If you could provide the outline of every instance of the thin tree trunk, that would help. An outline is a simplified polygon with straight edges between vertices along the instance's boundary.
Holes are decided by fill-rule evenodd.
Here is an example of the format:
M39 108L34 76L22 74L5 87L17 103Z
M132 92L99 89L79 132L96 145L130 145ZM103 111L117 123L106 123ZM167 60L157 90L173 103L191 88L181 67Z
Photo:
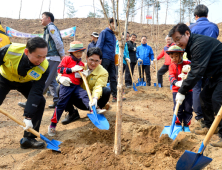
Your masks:
M50 12L51 0L49 0L49 12Z
M19 18L20 19L21 12L22 4L22 0L21 0L20 5Z
M181 0L180 1L180 24L181 22Z
M167 1L166 13L165 20L165 26L167 21L167 17L168 5L168 0Z
M142 19L143 7L143 0L142 0L141 7L141 15L140 22L142 25Z
M43 5L44 0L42 0L42 2L40 12L39 18L41 18L41 13Z
M156 20L158 24L158 15L159 5L159 1L157 1L156 4Z
M64 5L63 14L63 18L64 20L65 10L65 1L67 0L64 0Z
M94 0L93 0L93 4L94 12L94 18L96 18L95 7Z
M121 137L122 119L122 100L123 82L123 75L122 77L123 71L123 55L125 44L127 31L128 27L128 23L129 11L130 0L128 0L127 5L126 16L124 34L124 40L122 40L120 33L120 26L119 29L119 61L118 78L117 95L117 111L116 116L115 133L114 149L114 153L117 155L119 155L121 152Z
M114 26L114 27L115 32L117 28L116 19L115 5L115 2L116 1L112 0L112 4L113 12Z
M148 3L147 8L148 6L147 11L147 15L149 15L149 0ZM149 22L148 23L149 19L147 19L147 20L147 25Z

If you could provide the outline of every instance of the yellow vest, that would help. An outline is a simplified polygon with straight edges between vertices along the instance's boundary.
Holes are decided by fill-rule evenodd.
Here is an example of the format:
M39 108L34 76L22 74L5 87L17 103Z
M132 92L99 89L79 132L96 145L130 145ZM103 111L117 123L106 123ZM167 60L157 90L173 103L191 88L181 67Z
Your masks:
M22 83L35 80L35 81L39 80L42 76L43 73L47 70L48 66L48 62L46 59L38 66L33 67L33 68L28 71L26 76L25 77L18 75L18 67L26 46L25 44L13 43L8 49L3 59L4 62L5 63L0 66L0 74L8 80Z
M2 41L0 41L0 48L5 46L9 44L10 44L10 40L8 36L4 34L0 33L0 39L2 39ZM0 24L0 31L5 32L5 31Z

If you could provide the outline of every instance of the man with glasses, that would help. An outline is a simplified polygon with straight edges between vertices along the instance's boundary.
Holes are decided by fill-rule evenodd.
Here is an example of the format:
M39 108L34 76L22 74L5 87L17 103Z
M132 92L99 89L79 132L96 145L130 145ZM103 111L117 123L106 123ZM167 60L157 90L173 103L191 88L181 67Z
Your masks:
M187 52L187 56L190 61L191 59L191 69L187 77L183 82L176 96L176 102L182 103L185 98L185 94L196 85L199 80L203 77L209 78L209 82L205 86L200 94L200 100L202 112L203 112L205 128L204 127L205 134L207 133L212 123L213 123L215 114L217 114L219 110L222 105L222 66L221 68L222 62L222 43L214 38L192 33L189 28L186 24L178 24L172 28L169 33L169 36L173 38L173 39L176 44ZM219 133L220 141L212 144L213 146L218 147L222 147L222 122L220 122L219 127Z
M69 102L66 107L65 111L67 111L70 113L66 117L62 122L62 124L68 124L72 122L72 114L75 114L75 111L73 105L82 110L89 110L90 106L91 106L95 105L97 109L97 113L101 113L107 110L102 109L106 104L109 100L111 91L106 86L108 78L108 72L104 69L102 65L100 65L102 61L102 54L101 50L97 47L91 47L87 52L86 61L87 59L87 64L86 64L84 69L85 69L84 73L87 77L87 81L93 98L93 102L89 102L89 100L87 92L81 93L81 98L85 99L83 100L79 100L78 101L77 96L72 96L69 101ZM85 91L86 89L85 85L83 82L81 86Z
M200 34L211 37L218 39L217 38L219 34L219 30L217 25L211 22L207 19L208 15L208 8L204 5L197 5L194 11L194 17L196 21L197 22L191 25L188 25L191 31L191 33ZM201 90L202 84L204 84L204 80L206 81L206 79L201 79L200 79L194 87L193 90L193 107L194 111L196 114L195 118L199 124L203 127L204 127L203 120L203 114L202 112L199 98ZM202 130L198 131L195 132L198 133L202 134Z

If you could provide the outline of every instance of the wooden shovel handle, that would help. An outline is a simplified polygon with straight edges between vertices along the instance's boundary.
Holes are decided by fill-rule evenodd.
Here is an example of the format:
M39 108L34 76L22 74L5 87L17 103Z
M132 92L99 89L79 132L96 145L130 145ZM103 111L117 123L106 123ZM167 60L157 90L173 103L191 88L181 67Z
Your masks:
M12 120L16 122L18 124L24 127L26 126L25 123L24 123L21 121L15 118L14 116L0 108L0 112L11 119ZM33 129L31 128L30 127L27 131L31 132L31 133L40 138L40 133L39 133Z
M127 62L130 73L133 84L134 83L132 74L130 64L127 60L126 62Z
M142 65L141 63L140 67L141 71L141 78L143 78Z
M90 89L89 88L88 83L86 79L85 75L82 74L82 72L78 71L82 78L85 85L88 96L91 102L93 101Z
M177 116L180 104L178 103L180 102L177 102L175 107L174 114Z
M203 142L204 146L206 147L206 146L209 142L209 141L214 133L220 122L222 118L222 105L218 113L213 122L213 123L210 128Z

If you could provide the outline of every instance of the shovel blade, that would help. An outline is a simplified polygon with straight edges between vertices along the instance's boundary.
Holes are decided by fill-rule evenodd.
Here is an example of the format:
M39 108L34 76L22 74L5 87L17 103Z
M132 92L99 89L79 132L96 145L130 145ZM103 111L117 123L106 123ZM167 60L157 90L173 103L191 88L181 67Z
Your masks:
M109 130L109 123L108 121L103 114L97 114L97 119L94 114L87 114L87 115L91 121L98 129L105 130Z
M176 166L176 170L198 170L202 169L208 165L212 160L211 158L204 156L203 155L203 154L196 153L189 151L185 150L184 154L182 155L178 161Z
M40 133L40 138L46 142L47 146L45 146L49 149L59 152L62 152L58 149L60 149L59 145L63 142L55 140L50 141L48 138L47 138L41 134Z
M133 87L134 91L138 91L136 88L135 84L133 82Z
M175 140L175 139L179 133L180 132L182 131L182 126L178 125L175 125L171 134L171 131L172 127L170 126L165 126L160 136L163 134L167 134L171 139Z

